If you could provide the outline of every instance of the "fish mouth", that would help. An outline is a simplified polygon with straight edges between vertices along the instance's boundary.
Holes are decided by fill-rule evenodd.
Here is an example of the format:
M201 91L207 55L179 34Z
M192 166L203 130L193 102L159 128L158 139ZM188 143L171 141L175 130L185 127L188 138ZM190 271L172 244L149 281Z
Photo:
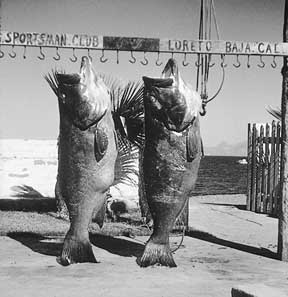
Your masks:
M155 87L160 88L165 88L172 87L173 83L173 79L171 78L152 78L144 76L143 75L143 80L146 87L151 88Z
M80 74L74 73L74 74L56 73L56 76L59 83L59 85L77 85L79 84L81 79L79 75Z

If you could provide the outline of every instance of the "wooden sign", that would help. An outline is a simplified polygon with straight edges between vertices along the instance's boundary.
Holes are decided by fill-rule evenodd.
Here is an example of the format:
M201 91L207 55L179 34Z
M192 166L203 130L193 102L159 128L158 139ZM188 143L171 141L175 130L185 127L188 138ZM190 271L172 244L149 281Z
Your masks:
M118 37L83 34L74 34L58 33L54 34L48 33L26 32L14 32L2 31L0 35L0 45L7 45L41 47L78 48L97 49L109 50L130 51L155 52L179 53L198 54L214 54L237 55L257 55L280 56L288 56L288 43L278 42L268 42L258 41L258 42L206 40L174 39L169 39L130 37Z
M99 49L103 48L103 38L102 36L83 34L72 34L60 33L52 34L48 33L26 32L10 32L2 31L0 37L0 44L5 45L27 46L36 47L52 47L75 48L84 48Z

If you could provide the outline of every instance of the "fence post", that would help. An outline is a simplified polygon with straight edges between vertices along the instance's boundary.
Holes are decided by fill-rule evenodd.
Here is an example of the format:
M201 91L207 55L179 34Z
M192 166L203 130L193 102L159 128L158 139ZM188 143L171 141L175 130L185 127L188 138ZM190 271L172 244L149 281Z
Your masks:
M251 123L248 123L248 132L247 151L247 192L246 209L250 211L251 209L251 203L252 189L251 185L252 185L252 145L252 134Z
M280 201L281 201L280 206L279 222L278 231L278 255L282 261L288 261L288 149L287 142L288 112L287 108L288 94L288 58L285 56L283 59L283 63L282 74L283 78L282 83L282 94L281 103L282 119L281 123L282 125L281 160L280 184L281 188ZM288 0L285 0L284 24L283 29L283 41L286 42L288 41Z
M267 213L268 200L269 190L270 181L269 180L270 175L269 172L270 152L269 146L270 128L269 124L267 122L265 129L266 129L265 134L265 139L264 143L265 149L264 159L263 174L262 179L263 177L263 188L262 186L263 192L263 212L266 213Z
M256 210L256 206L257 188L257 178L256 174L257 170L257 161L256 157L257 147L256 143L257 137L257 132L256 125L254 122L252 130L252 163L251 182L252 186L251 187L251 209L253 212Z

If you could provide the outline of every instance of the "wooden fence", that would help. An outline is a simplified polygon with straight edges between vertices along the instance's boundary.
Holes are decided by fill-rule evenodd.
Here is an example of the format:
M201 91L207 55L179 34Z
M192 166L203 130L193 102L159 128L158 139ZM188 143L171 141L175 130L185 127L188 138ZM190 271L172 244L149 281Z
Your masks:
M279 188L280 170L281 148L281 127L280 122L273 121L272 124L248 124L248 138L247 165L248 169L247 202L247 210L274 215L277 215L279 207Z

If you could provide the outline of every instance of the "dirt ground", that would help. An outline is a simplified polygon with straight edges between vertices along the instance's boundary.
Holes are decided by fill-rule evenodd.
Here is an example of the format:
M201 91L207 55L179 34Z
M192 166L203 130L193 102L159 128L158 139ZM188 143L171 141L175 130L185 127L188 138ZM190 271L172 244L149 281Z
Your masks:
M277 260L277 219L243 210L245 202L245 195L196 196L190 200L189 230L180 249L174 255L178 268L153 267L141 268L136 263L137 259L142 253L146 237L137 237L133 239L125 237L118 237L114 238L101 235L91 235L94 253L100 264L78 264L65 267L60 266L54 261L61 248L63 236L42 236L34 234L19 234L15 233L0 237L0 296L49 296L53 297L94 296L141 296L145 297L158 296L168 297L183 296L190 296L220 297L231 296L231 287L248 284L263 285L275 290L275 297L280 296L280 292L288 294L288 263L284 263ZM180 237L171 237L171 243L174 247L180 241Z

